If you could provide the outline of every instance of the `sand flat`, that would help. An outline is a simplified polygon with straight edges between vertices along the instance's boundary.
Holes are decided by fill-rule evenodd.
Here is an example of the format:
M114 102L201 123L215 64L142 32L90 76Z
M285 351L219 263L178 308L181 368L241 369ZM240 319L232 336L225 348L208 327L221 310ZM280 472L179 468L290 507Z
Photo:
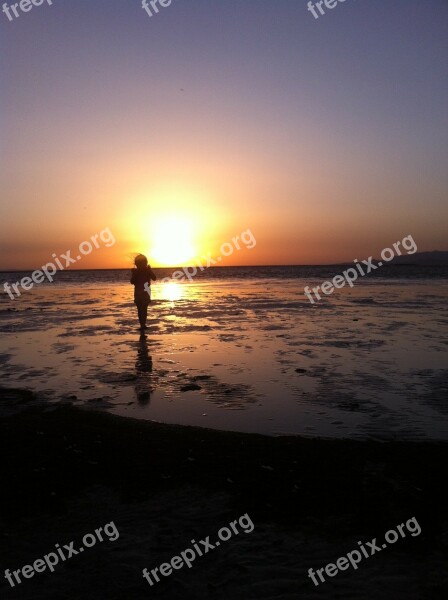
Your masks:
M142 419L272 435L300 435L368 439L448 439L447 405L443 399L447 389L446 328L446 281L361 280L353 289L342 289L312 306L303 294L303 287L312 280L237 280L154 285L147 336L139 337L130 286L120 283L42 286L13 301L2 295L0 356L4 382L10 386L26 386L51 401L68 401L80 406L99 408Z

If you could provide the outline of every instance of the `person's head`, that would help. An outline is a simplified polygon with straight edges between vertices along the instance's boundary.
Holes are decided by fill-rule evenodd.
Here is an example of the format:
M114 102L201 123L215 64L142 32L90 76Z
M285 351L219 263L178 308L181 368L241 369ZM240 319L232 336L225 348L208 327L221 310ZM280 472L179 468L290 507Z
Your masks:
M140 254L135 257L134 262L135 265L137 269L143 269L147 267L148 266L148 262L147 257L142 254Z

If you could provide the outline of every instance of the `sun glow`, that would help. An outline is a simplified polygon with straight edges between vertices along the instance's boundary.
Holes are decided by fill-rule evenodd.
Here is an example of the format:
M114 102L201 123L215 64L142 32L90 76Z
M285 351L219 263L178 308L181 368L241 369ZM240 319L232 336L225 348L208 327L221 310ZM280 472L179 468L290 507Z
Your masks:
M123 244L126 248L126 256L141 252L146 255L152 267L178 267L195 265L204 256L216 254L218 241L228 237L225 232L229 229L228 217L217 201L215 192L206 189L203 185L192 185L188 182L161 181L146 185L129 192L126 215L121 221Z
M158 264L165 266L178 266L186 264L196 256L196 251L193 241L193 226L190 220L183 217L167 215L159 218L154 221L152 229L152 246L150 250L150 256L154 258Z

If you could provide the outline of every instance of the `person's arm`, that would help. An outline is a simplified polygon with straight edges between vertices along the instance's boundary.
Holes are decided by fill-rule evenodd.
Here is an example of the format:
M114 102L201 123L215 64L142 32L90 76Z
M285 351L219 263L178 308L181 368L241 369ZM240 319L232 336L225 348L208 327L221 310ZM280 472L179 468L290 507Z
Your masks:
M130 282L131 284L135 284L135 278L136 270L134 269L132 269L131 273L131 277Z
M151 268L150 266L149 268L149 272L150 278L152 281L156 281L157 279L156 275L155 274Z

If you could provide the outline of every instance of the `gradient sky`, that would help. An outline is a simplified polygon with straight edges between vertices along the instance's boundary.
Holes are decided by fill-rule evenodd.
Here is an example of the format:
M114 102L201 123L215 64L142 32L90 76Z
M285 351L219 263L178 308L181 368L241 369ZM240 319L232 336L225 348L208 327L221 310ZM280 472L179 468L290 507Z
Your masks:
M96 250L77 267L128 267L131 252L151 252L156 224L170 215L189 222L196 254L218 254L220 245L250 227L258 242L255 249L238 252L221 264L317 264L363 259L411 233L420 251L446 249L447 210L448 4L447 0L347 0L316 21L307 10L307 0L177 0L150 19L142 9L140 0L54 0L51 7L45 3L11 22L0 12L1 150L0 269L35 268L108 226L118 242L111 248Z

